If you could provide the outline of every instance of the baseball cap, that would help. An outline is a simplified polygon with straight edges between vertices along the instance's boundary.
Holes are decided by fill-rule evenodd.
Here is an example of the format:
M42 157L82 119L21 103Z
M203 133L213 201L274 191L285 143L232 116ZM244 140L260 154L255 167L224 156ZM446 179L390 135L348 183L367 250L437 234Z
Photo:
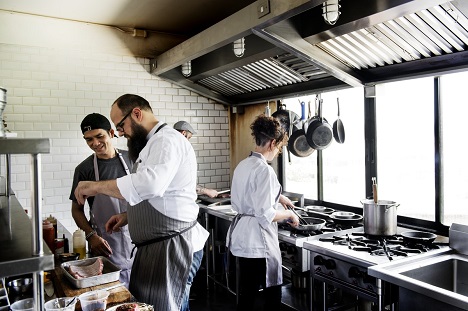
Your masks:
M98 129L102 129L108 131L111 129L111 125L108 119L104 116L98 113L91 113L86 116L83 120L80 126L83 134L87 131Z
M197 133L189 123L185 121L178 121L178 122L174 124L174 129L181 131L183 130L188 131L193 134L195 134Z

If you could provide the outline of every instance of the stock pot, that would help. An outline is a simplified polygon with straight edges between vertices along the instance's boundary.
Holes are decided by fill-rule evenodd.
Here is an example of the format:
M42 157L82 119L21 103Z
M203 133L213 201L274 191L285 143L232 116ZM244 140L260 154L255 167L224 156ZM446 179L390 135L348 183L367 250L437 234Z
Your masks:
M391 236L397 234L397 207L400 205L393 201L379 200L375 203L373 199L367 199L360 202L363 204L363 209L364 231L366 234L380 236Z

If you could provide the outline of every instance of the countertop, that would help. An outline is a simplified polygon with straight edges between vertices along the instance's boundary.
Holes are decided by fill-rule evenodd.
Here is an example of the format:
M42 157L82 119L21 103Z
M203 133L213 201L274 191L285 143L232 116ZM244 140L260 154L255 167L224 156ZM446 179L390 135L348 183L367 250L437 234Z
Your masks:
M57 297L71 297L78 296L83 293L95 290L108 288L108 287L121 284L119 281L112 282L96 286L89 287L80 289L75 288L65 277L63 274L63 270L59 267L56 267L51 273L51 278L54 285L54 289ZM132 301L132 296L126 287L122 286L110 290L110 294L107 301L107 308L121 303L128 302ZM76 306L76 310L81 311L81 306L79 301Z

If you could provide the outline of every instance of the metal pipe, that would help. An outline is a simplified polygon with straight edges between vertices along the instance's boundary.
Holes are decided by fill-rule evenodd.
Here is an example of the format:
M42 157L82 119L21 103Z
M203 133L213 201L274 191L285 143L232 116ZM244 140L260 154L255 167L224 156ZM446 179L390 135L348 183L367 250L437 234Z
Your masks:
M40 168L41 164L41 158L40 154L31 154L31 164L32 168L31 173L31 184L32 222L32 252L33 256L44 256L43 246L42 223L42 204L41 200L42 196L41 177L41 172ZM43 271L38 271L33 274L34 297L35 305L35 310L40 311L44 304Z

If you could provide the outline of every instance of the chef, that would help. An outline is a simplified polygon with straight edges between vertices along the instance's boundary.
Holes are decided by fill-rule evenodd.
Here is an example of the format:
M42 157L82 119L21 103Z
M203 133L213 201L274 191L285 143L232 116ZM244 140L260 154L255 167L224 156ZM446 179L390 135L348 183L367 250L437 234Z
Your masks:
M188 122L182 120L177 122L176 122L173 127L178 131L185 137L189 140L191 139L194 134L196 134L196 132L193 128ZM206 195L211 198L216 198L218 195L218 191L214 189L207 188L197 184L196 189L198 195Z
M81 126L83 137L90 148L94 153L84 160L76 167L70 197L72 201L72 215L78 227L85 231L87 241L92 254L108 257L111 262L121 269L120 276L120 281L128 287L130 279L131 269L133 261L130 257L132 246L128 226L121 228L120 232L110 234L106 232L105 225L111 216L127 211L127 201L100 194L87 199L90 210L90 219L88 220L84 211L84 205L77 202L74 193L75 189L80 181L95 181L113 179L124 176L130 173L129 168L131 166L127 151L118 150L113 147L112 140L114 132L108 119L103 115L96 113L88 114L82 121Z
M126 137L130 159L135 161L132 174L113 180L94 182L80 182L74 193L80 203L88 197L100 194L105 194L120 198L125 198L129 204L127 212L113 216L106 225L108 232L118 232L119 228L128 224L132 240L137 246L129 290L138 301L153 305L155 310L162 311L189 310L188 304L190 288L194 277L200 266L203 255L203 248L209 234L197 221L199 208L195 201L197 197L195 189L196 185L197 167L195 153L190 143L174 129L157 119L148 101L141 96L125 93L112 104L110 116L120 134Z

